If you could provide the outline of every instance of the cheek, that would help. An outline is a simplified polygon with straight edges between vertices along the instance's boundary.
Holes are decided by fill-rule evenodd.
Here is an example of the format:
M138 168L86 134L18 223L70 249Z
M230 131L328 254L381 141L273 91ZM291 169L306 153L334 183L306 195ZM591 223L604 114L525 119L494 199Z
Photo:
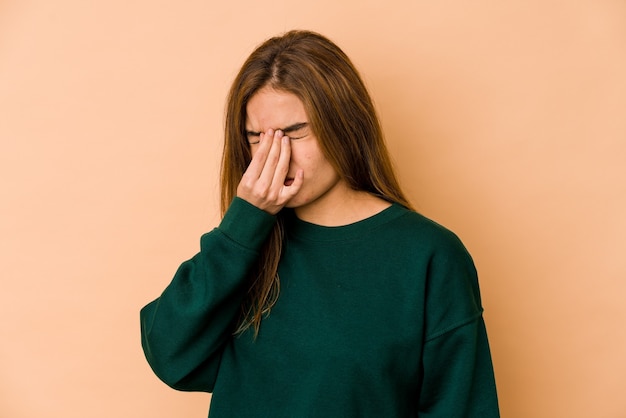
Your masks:
M305 154L296 149L292 148L291 150L290 159L290 164L289 162L290 169L304 169L305 171L305 176L307 171L306 168L307 166Z
M292 145L290 161L290 168L295 174L295 170L302 169L304 172L305 179L316 177L320 170L328 163L321 153L318 148L308 143L299 143L297 142Z
M316 153L310 151L305 149L297 149L292 148L291 159L292 163L302 168L309 167L307 168L312 168L316 167L319 163Z

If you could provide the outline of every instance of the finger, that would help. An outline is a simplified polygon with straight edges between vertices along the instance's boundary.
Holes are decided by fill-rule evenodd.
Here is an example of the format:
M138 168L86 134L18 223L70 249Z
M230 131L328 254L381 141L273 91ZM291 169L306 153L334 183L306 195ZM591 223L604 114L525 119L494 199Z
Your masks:
M289 166L291 157L291 149L290 138L283 135L280 142L281 150L280 155L277 164L272 182L272 188L280 189L284 184L287 175L289 170Z
M299 169L296 174L296 175L292 184L288 186L283 186L281 193L281 197L282 205L286 204L289 200L297 194L301 188L304 182L304 173L302 169Z
M304 173L302 169L299 169L297 172L293 182L290 186L288 186L290 193L296 194L300 189L302 186L304 182Z
M261 173L260 172L259 181L263 188L271 188L272 183L281 153L281 139L284 135L280 130L273 132L273 136L270 136L271 129L268 133L266 141L270 143L270 147Z
M244 174L249 176L255 180L259 178L262 172L264 167L270 150L272 145L272 138L274 134L273 130L269 129L267 133L261 133L260 135L258 148L254 154L249 165Z

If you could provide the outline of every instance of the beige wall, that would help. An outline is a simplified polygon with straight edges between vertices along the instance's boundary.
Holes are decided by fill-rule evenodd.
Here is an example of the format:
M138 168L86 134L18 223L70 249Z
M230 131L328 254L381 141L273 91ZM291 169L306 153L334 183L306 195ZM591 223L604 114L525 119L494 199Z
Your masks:
M217 179L223 104L229 82L247 54L264 38L294 27L318 30L337 41L359 66L377 102L402 181L420 211L458 232L478 264L504 418L625 417L626 409L626 179L626 3L620 0L404 1L323 0L319 1L164 1L0 0L0 416L9 418L52 417L205 417L209 395L178 393L162 385L151 372L140 349L138 310L166 286L179 263L197 250L199 236L218 222Z

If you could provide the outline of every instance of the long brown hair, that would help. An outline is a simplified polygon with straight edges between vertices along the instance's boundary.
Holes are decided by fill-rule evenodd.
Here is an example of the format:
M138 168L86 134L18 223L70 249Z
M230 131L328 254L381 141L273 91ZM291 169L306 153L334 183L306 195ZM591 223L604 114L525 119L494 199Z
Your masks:
M295 30L268 40L258 46L246 60L231 87L226 106L225 139L221 170L221 208L223 216L236 194L237 187L252 158L245 132L246 106L251 97L260 89L267 86L296 95L303 103L312 129L325 156L338 173L354 190L365 191L388 201L411 207L401 190L397 180L384 142L382 130L372 101L358 72L344 52L330 40L315 32ZM243 307L241 320L237 332L242 332L252 325L257 335L263 317L277 300L280 286L277 272L284 234L284 224L280 212L276 225L264 246L257 264L251 273L248 298Z

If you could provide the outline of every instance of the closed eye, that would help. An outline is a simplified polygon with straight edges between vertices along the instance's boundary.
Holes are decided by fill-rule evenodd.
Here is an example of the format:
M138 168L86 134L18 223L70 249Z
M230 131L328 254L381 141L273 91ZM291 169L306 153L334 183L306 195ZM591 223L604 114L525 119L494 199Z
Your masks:
M290 126L283 129L283 131L290 139L295 140L303 138L309 134L309 126L307 122L301 122L303 123L298 123Z
M258 144L260 141L260 132L252 131L246 131L246 137L250 145Z
M296 140L301 139L309 135L309 126L308 122L300 122L281 129L280 130L292 140ZM260 138L261 132L256 131L246 130L245 134L249 144L252 145L258 144L260 142Z

